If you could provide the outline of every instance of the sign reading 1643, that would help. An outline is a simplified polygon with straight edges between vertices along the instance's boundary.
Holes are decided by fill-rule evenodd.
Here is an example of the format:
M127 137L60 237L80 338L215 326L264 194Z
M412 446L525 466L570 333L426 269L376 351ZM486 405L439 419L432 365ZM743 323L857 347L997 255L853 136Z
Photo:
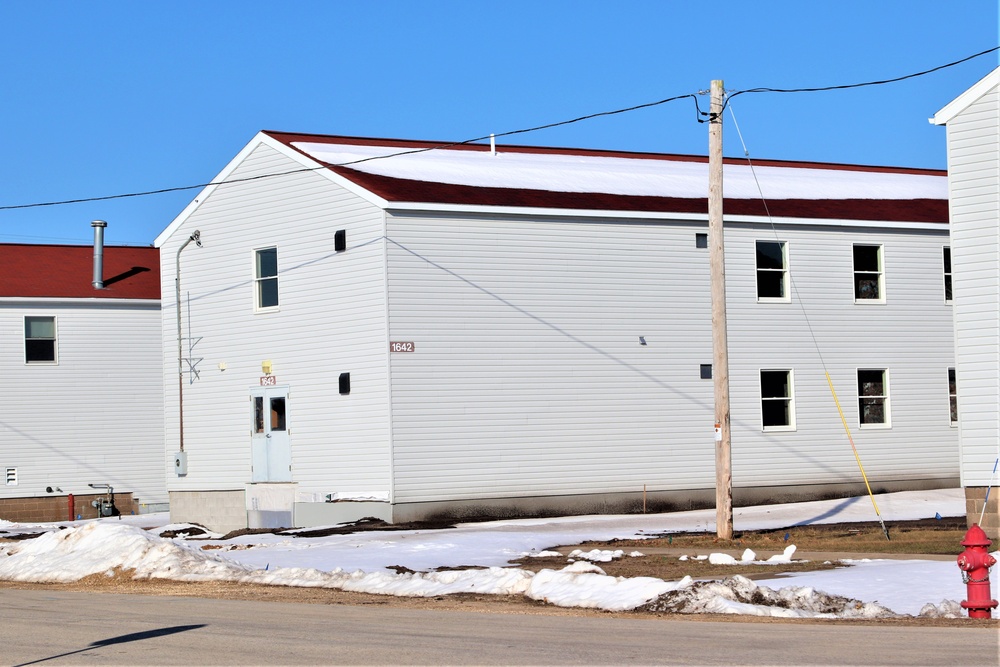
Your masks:
M414 352L415 347L413 342L390 342L390 352Z

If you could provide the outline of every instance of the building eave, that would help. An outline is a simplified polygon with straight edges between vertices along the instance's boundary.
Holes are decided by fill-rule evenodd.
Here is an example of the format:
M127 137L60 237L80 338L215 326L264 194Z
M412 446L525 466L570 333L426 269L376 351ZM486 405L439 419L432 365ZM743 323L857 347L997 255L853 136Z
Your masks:
M970 106L981 98L990 90L1000 85L1000 67L997 67L958 97L935 114L928 122L937 125L945 125Z

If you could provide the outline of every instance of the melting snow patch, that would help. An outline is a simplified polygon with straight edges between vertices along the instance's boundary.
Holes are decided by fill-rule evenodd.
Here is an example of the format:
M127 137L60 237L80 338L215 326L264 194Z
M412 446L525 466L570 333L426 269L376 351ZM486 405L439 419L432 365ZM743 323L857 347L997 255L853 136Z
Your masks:
M965 614L959 602L949 600L943 600L938 606L931 603L924 605L920 610L918 616L928 618L964 618Z
M734 565L791 563L793 555L796 549L795 545L790 545L784 550L783 554L770 556L766 561L759 561L755 552L750 549L745 550L740 559L725 553L713 553L706 556L698 556L693 558L693 560L703 560L707 559L712 565ZM685 561L691 559L689 556L680 556L679 560Z
M691 614L702 613L746 614L764 616L829 618L886 618L898 616L894 612L880 605L828 594L806 587L784 587L777 591L763 586L759 586L746 577L736 575L720 581L695 582L688 586L664 594L643 608L650 611Z
M556 551L545 550L540 552L522 552L521 555L523 557L540 558L545 557L560 557L564 554Z
M624 550L600 550L596 549L586 552L578 549L573 551L569 554L569 558L575 558L595 562L610 562L617 559L624 557Z
M612 611L623 611L633 609L653 600L667 592L690 584L691 580L688 576L680 582L669 582L649 577L626 578L608 576L598 566L582 561L578 561L560 570L541 570L531 580L526 593L527 597L558 606L596 608Z

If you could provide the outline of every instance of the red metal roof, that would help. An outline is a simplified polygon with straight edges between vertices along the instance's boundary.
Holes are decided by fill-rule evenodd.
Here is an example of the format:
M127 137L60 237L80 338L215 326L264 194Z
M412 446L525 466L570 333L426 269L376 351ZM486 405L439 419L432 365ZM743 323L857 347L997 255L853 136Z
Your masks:
M28 244L0 244L0 297L136 299L160 300L159 250L151 247L104 246L103 257L104 266L103 277L105 288L100 290L93 289L93 246L42 245Z
M707 214L707 197L676 197L644 196L595 192L568 192L538 189L467 185L389 176L354 168L327 164L329 169L389 202L417 202L443 204L620 211L687 213ZM948 224L948 203L946 198L792 198L767 200L767 212L761 199L727 198L724 203L726 214L775 217L929 223ZM454 144L394 139L379 139L264 131L267 135L311 158L294 144L304 142L397 148L403 151L421 151L436 148L464 151L482 151L490 148L482 144ZM503 145L503 152L619 158L637 158L645 160L704 163L708 159L703 156ZM764 167L782 167L807 170L825 170L944 177L947 172L939 170L769 160L755 160L754 165ZM726 164L745 165L745 160L726 158Z
M344 167L331 166L330 169L388 201L397 201L477 205L647 212L708 213L707 198L636 196L599 193L558 192L541 190L472 186L402 179L366 173ZM948 223L948 201L939 199L878 200L866 199L779 199L767 201L767 206L759 199L726 199L724 205L727 215L770 216L774 217L944 223Z

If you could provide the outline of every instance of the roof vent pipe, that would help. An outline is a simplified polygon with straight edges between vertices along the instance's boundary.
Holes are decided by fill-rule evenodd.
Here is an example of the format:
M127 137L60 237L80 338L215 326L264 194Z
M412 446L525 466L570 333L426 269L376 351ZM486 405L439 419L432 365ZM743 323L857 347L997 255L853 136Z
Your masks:
M103 258L104 230L107 226L107 222L100 220L96 220L91 222L94 232L93 280L92 285L94 289L104 289L103 274Z

